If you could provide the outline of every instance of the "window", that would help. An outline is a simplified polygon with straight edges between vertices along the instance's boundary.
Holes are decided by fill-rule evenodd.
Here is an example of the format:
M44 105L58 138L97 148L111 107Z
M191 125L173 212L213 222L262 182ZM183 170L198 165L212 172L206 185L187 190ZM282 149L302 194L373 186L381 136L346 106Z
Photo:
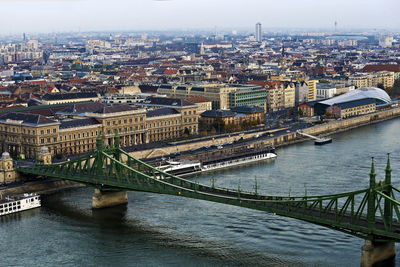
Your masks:
M47 134L50 134L50 129L47 129Z
M53 131L53 133L56 133L56 128L54 128Z
M41 130L41 135L45 134L44 133L44 130Z

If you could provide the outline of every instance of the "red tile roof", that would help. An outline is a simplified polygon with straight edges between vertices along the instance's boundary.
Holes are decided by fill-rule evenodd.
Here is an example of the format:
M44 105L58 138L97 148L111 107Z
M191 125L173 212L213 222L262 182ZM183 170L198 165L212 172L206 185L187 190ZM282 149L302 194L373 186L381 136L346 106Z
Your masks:
M400 72L400 65L366 65L363 69L364 72L382 71L389 71L396 72Z

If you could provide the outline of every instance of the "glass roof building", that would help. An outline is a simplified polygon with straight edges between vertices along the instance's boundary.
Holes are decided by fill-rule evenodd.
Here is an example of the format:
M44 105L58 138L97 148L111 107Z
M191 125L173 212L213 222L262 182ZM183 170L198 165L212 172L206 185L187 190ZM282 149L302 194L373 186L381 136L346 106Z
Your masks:
M391 103L391 99L389 95L383 90L379 88L371 87L363 87L349 92L320 102L315 105L315 113L319 115L325 114L327 108L332 105L337 104L343 103L356 100L369 99L373 99L377 105L385 105Z

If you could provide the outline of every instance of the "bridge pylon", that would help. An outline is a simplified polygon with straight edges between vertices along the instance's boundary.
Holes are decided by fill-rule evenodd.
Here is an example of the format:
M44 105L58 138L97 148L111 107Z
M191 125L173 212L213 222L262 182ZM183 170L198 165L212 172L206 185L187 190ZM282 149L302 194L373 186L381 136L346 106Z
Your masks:
M127 204L128 202L127 191L122 191L116 190L110 191L102 188L102 184L101 187L95 189L92 199L92 208L95 209L110 207L123 204ZM99 134L97 138L97 159L96 157L97 165L97 174L98 178L102 179L104 175L104 168L106 164L106 160L103 154L104 148L102 144L102 139ZM120 138L116 130L114 140L114 146L113 153L116 160L120 161L120 150L119 152L120 144ZM118 172L120 171L120 166L116 165L115 171Z
M375 178L376 176L374 164L374 158L372 158L372 162L370 176L370 186L368 194L368 202L367 217L368 227L371 234L370 235L371 240L365 240L365 244L362 248L361 267L384 266L394 266L395 250L395 242L384 242L374 241L373 232L376 228L375 222L376 218L375 216L376 212L376 183ZM391 230L393 219L392 203L389 199L385 198L384 203L383 220L385 225ZM388 154L387 164L385 172L385 179L383 183L383 193L390 197L392 193L391 184L390 154ZM381 181L379 185L382 185Z

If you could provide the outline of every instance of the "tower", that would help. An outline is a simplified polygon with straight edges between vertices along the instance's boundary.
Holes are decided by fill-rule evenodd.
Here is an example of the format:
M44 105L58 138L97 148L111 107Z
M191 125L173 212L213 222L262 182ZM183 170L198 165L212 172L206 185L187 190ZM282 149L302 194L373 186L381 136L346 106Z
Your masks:
M337 32L337 23L338 25L337 21L334 22L335 32Z
M256 23L255 28L255 38L257 42L261 42L262 40L262 32L261 23Z
M204 55L205 53L204 43L202 41L200 49L200 55Z

